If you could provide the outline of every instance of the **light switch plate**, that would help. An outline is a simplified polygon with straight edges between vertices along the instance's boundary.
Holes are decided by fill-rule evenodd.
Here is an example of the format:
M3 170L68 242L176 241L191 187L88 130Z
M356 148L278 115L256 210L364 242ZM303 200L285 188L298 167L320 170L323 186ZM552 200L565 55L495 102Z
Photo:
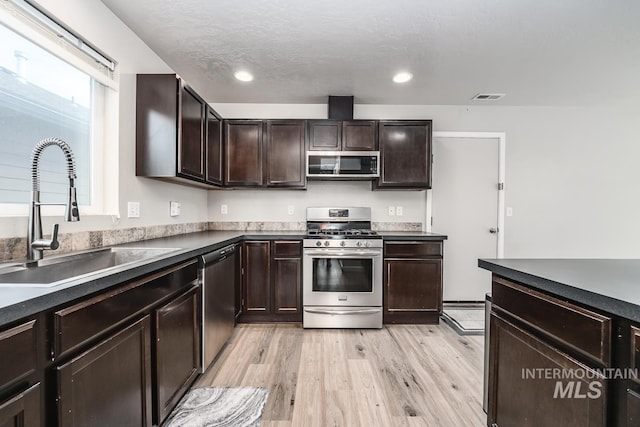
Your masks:
M394 206L389 206L388 209L388 215L391 216L395 216L396 210Z
M513 211L512 207L506 207L506 216L509 217L513 216Z
M181 205L179 202L175 202L171 201L170 204L170 216L173 217L179 216L181 213Z
M140 203L138 202L128 202L127 207L127 214L128 218L139 218L140 216Z

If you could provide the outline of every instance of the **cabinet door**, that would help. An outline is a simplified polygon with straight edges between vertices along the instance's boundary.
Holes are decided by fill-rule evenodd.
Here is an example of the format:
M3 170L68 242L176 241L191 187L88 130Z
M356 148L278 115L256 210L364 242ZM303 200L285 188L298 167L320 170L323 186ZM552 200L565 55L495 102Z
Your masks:
M271 120L266 122L266 169L267 175L266 184L270 187L291 187L304 188L306 183L305 162L305 120Z
M157 412L154 416L154 423L158 424L162 423L190 385L197 374L200 360L199 353L200 346L197 309L198 305L198 287L196 286L167 304L155 310L155 322L154 326L156 370L156 404Z
M19 325L0 331L0 355L2 355L2 363L0 363L0 389L1 389L24 380L37 370L38 341L37 336L37 320L30 320Z
M286 320L291 321L302 321L301 296L301 282L302 266L301 253L302 249L301 242L297 241L274 241L272 245L273 250L272 265L273 270L272 283L272 287L274 295L274 314L279 315L288 315Z
M347 151L375 151L377 143L377 130L375 121L342 121L342 150Z
M151 426L151 368L150 345L150 320L148 315L133 324L123 329L57 368L58 404L58 423L60 427L72 426L76 427Z
M3 402L0 402L0 427L37 427L41 426L41 398L40 383L37 383L26 390L11 397Z
M442 310L442 259L406 259L385 259L384 286L384 309L383 314L385 323L437 323Z
M331 120L319 120L315 121L307 121L307 129L309 146L309 150L314 151L332 151L341 150L342 146L342 122Z
M270 297L270 241L250 241L243 243L243 314L266 314L271 312Z
M501 427L518 426L526 427L549 426L578 427L600 427L606 425L606 413L607 385L601 375L552 346L504 320L492 313L490 327L489 409L487 424ZM546 372L568 372L577 373L573 379L546 378Z
M225 132L224 137L225 141L224 149L226 162L225 185L232 186L262 186L263 182L263 164L262 159L263 155L262 138L262 121L258 120L224 120Z
M202 102L192 90L185 86L181 85L180 90L180 135L178 141L179 144L178 169L179 174L202 179L204 178L204 106Z
M223 159L222 126L221 120L216 116L212 109L207 107L206 122L206 182L212 184L221 186L223 183Z
M431 127L431 121L380 121L378 131L380 155L380 178L374 182L374 188L407 188L426 189L431 188L431 169L432 157L431 138L432 134Z
M640 425L640 394L637 393L631 390L627 390L627 412L626 417L627 427L632 427Z

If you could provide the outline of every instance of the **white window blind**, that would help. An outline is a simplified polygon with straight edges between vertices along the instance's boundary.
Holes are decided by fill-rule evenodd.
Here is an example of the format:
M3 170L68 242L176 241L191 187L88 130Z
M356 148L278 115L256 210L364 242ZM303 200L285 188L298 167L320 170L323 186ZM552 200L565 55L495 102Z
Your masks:
M7 214L13 204L25 204L29 202L31 187L31 152L36 143L44 138L57 137L69 143L74 153L77 177L76 186L80 205L100 205L102 198L101 167L95 167L101 159L95 159L102 151L102 141L104 134L105 103L108 91L117 86L114 62L74 34L32 7L28 2L10 0L11 3L24 3L29 7L19 8L5 2L0 9L0 118L0 202L4 207L0 215ZM68 183L63 153L54 147L44 150L40 160L41 200L46 203L65 201Z

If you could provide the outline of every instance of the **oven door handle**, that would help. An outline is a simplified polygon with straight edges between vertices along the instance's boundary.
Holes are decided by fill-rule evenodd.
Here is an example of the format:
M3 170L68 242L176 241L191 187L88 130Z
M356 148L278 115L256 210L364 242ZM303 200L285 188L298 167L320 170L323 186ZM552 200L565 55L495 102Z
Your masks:
M379 313L382 309L374 308L362 309L340 310L317 309L315 308L304 308L304 312L319 314L342 315L365 314L374 314Z
M382 251L358 251L340 252L336 252L324 250L308 250L304 251L304 256L309 256L327 258L344 257L367 258L382 256Z

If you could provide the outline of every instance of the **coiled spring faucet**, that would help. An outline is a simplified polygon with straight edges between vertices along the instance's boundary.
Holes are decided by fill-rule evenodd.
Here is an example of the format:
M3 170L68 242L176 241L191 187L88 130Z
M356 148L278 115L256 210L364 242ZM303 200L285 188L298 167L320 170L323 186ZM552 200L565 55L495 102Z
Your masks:
M54 224L50 240L43 239L41 219L41 205L66 205L65 220L71 222L75 222L80 220L74 180L76 179L76 173L73 153L69 145L63 140L56 138L49 138L41 141L35 147L32 154L32 188L29 217L27 248L27 256L28 262L36 262L43 258L43 250L48 249L54 250L59 247L59 243L57 239L58 231L58 224ZM42 151L50 146L58 146L63 152L66 160L69 183L69 188L66 203L40 203L40 196L39 162Z

